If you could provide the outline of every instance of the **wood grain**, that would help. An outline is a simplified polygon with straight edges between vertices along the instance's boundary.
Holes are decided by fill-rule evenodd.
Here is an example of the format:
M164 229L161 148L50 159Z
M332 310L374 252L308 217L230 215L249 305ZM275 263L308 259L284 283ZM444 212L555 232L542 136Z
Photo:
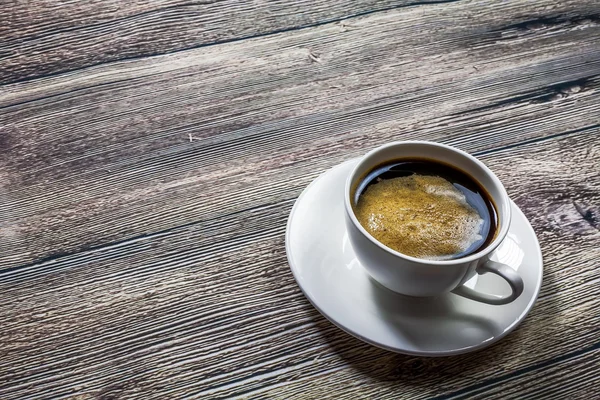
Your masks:
M520 369L535 370L538 363L551 366L558 348L563 355L585 349L598 338L597 298L600 275L597 269L599 231L588 224L555 224L561 220L584 221L573 202L595 205L600 202L600 181L596 165L600 148L597 139L599 128L585 132L480 154L481 158L500 175L512 197L522 207L540 235L546 266L544 286L538 303L521 328L488 351L441 360L427 360L391 354L363 344L334 327L309 306L293 280L286 263L283 239L285 223L292 201L286 201L96 251L83 252L31 268L3 273L0 291L3 303L0 342L3 379L0 396L10 398L26 397L34 392L39 396L98 395L109 389L124 397L159 398L193 396L215 398L244 395L254 398L287 398L304 393L309 398L321 397L335 388L336 398L352 398L359 384L363 397L394 398L399 390L418 399L443 394L487 380L504 379L508 372ZM597 351L592 347L579 365L590 369ZM565 174L547 174L560 165ZM572 394L590 393L573 387Z
M14 1L0 17L0 68L3 72L0 83L23 81L109 62L155 55L288 31L303 29L337 22L343 27L348 19L380 12L430 4L451 3L458 0L407 0L361 1L332 0L317 4L306 0L298 1L281 0L268 2L208 1L193 2L177 0L123 2L115 0L104 1L100 4L73 2L57 2L49 0ZM591 1L564 1L538 12L524 8L524 13L514 22L528 24L570 20L579 21L587 19L597 21L598 7ZM494 2L480 3L480 7L497 6Z
M600 269L600 95L600 5L590 0L472 1L399 1L254 2L212 1L189 3L173 0L125 2L13 1L0 19L0 324L0 399L330 398L341 399L600 398L597 368L600 355ZM289 271L284 248L285 221L299 192L322 171L383 143L408 138L436 140L475 153L496 172L538 233L545 264L543 288L532 312L515 332L487 350L444 359L424 359L394 354L367 345L337 329L308 304Z
M0 34L5 39L0 50L0 68L4 69L4 83L26 80L117 60L137 58L276 33L282 31L289 31L343 20L350 17L417 4L438 3L436 0L413 1L409 0L381 1L346 1L336 0L318 4L304 0L299 1L240 2L231 0L221 1L199 1L195 2L171 0L124 2L114 0L104 1L99 5L92 3L61 3L46 0L17 2L7 15L9 24L3 24Z
M405 138L433 139L475 151L580 129L600 123L599 96L600 47L593 33L600 31L593 22L575 29L558 26L523 33L511 22L525 11L539 12L547 6L544 0L517 7L503 3L472 18L472 4L463 2L394 10L352 19L346 33L334 24L164 56L116 64L26 83L4 86L2 122L5 157L0 162L0 173L4 182L5 224L0 229L6 239L0 244L0 265L12 267L167 230L194 221L204 220L297 196L304 185L324 169L386 141ZM309 49L321 57L313 63L308 55ZM260 185L264 179L273 180L270 186ZM450 17L441 30L440 21ZM522 34L526 39L508 40ZM243 195L243 202L230 200Z

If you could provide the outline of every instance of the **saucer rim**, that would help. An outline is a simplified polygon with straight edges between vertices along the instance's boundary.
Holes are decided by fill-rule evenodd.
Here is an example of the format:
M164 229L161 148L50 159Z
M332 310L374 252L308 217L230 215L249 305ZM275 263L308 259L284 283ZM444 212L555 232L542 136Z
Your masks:
M293 259L290 247L290 228L299 204L314 185L334 170L343 168L345 165L358 162L359 158L354 158L336 165L328 169L315 178L301 193L296 200L290 212L286 226L285 245L286 253L289 266L296 283L304 295L315 309L330 322L341 330L362 341L379 348L401 354L425 357L443 357L464 354L477 351L489 347L505 337L513 331L519 326L529 313L537 301L541 289L543 278L543 259L538 238L529 221L520 208L519 208L509 196L511 207L512 218L516 217L514 211L518 212L527 222L526 226L532 235L536 245L535 247L540 263L540 267L538 268L537 285L534 289L533 294L527 306L523 308L523 312L499 335L475 345L451 350L435 351L416 351L391 347L364 336L344 326L336 321L333 316L330 316L321 309L313 298L305 290L301 284L296 269L292 266L298 264ZM504 305L493 306L496 307L503 307ZM509 228L508 233L512 230Z

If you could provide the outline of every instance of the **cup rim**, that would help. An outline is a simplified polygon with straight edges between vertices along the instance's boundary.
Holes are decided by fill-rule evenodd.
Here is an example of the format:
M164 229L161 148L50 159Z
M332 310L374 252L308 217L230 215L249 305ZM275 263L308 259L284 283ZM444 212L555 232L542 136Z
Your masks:
M388 143L371 150L361 157L351 171L346 179L344 201L346 212L357 229L374 244L383 250L395 256L417 264L443 266L449 266L473 262L486 256L497 248L504 239L508 232L510 226L511 216L511 209L507 192L500 180L483 162L470 154L464 151L449 145L430 141L414 140L408 141L397 141ZM477 252L464 257L448 260L430 260L413 257L399 252L386 246L373 237L360 223L357 219L351 204L351 195L350 191L353 179L356 173L359 168L367 158L389 147L401 145L413 145L415 144L436 147L440 147L465 157L477 164L490 178L501 194L501 200L506 206L503 220L500 223L500 230L496 238L487 246L483 249ZM495 203L499 202L494 197ZM495 206L501 208L498 204Z

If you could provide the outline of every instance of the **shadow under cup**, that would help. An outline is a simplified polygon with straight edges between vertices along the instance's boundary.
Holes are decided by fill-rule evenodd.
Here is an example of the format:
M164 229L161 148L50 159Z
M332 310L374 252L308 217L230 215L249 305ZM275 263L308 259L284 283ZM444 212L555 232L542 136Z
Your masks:
M345 187L345 205L346 223L350 240L357 257L361 263L373 278L384 286L398 293L413 296L435 296L455 289L475 275L477 268L488 261L491 254L506 236L510 224L511 212L509 199L505 189L497 177L480 161L467 153L449 146L432 142L416 141L389 143L366 154L357 164L348 176ZM357 219L353 209L354 192L363 178L375 168L383 164L393 162L400 159L424 159L449 165L464 172L478 183L486 191L495 207L497 215L497 226L494 239L485 247L464 257L441 261L415 258L398 252L382 244L366 231Z

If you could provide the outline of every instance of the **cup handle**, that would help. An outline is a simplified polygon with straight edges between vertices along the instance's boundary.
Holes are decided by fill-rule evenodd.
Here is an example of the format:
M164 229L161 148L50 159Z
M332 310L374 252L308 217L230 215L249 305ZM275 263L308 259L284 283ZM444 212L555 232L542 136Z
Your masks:
M493 305L501 305L510 303L519 297L523 291L524 285L522 279L515 270L504 264L489 260L477 268L476 271L478 274L493 273L503 278L510 286L512 290L511 294L507 296L499 296L480 292L467 287L463 285L453 290L452 292L460 296L473 300Z

